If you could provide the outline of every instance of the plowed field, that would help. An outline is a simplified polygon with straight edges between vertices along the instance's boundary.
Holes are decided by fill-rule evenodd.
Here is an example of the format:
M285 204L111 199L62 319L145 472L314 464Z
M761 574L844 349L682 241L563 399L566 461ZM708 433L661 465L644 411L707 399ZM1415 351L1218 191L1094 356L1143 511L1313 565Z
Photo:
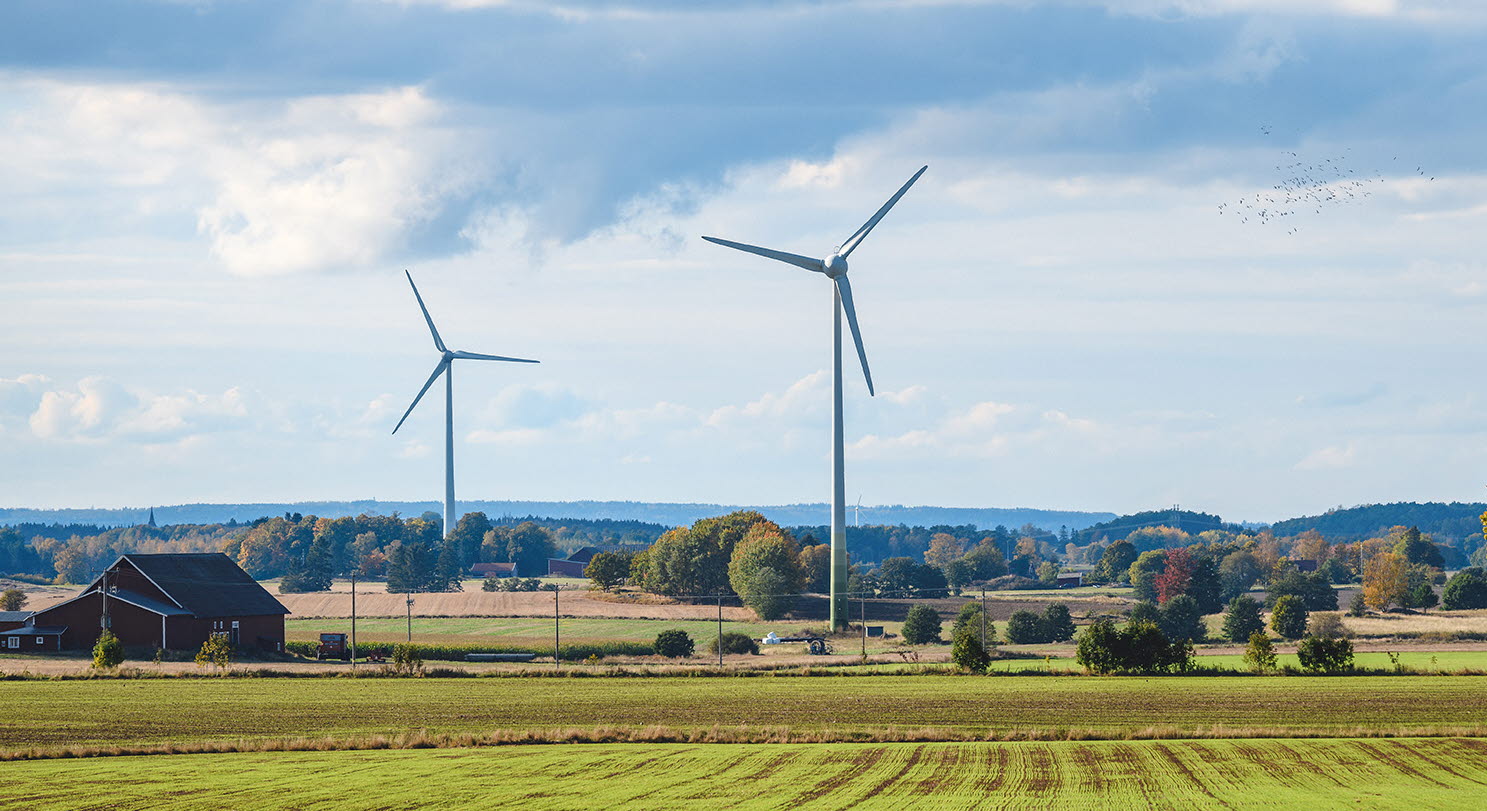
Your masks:
M364 808L699 809L1108 808L1306 808L1430 809L1479 808L1487 790L1487 742L1471 739L1303 740L929 744L761 744L533 746L451 750L248 753L43 761L5 764L7 795L27 809Z

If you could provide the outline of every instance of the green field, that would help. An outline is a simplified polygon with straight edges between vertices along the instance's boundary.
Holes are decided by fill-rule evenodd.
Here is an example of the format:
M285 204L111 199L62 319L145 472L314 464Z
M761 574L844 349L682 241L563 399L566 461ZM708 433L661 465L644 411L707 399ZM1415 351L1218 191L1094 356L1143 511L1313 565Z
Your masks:
M746 726L815 730L944 729L964 733L1077 729L1115 737L1154 726L1203 732L1216 726L1353 735L1369 730L1424 734L1442 728L1487 727L1487 680L1473 677L1166 677L1162 678L886 676L838 677L744 677L401 679L217 679L0 682L0 751L82 745L129 745L272 738L393 734L416 730L450 734L493 730L660 726L687 729Z
M1487 743L1474 739L1184 741L930 744L762 744L530 746L472 749L221 754L41 761L5 764L7 793L17 806L30 809L359 808L680 808L821 809L925 807L1066 809L1070 808L1195 807L1420 809L1480 808L1487 785Z
M503 645L529 644L551 646L553 635L553 618L493 617L414 617L412 623L412 641L441 644L489 643ZM718 622L710 620L670 620L579 617L559 619L562 639L573 642L631 641L650 643L663 630L684 629L701 647L717 635ZM408 623L403 617L360 618L357 622L358 640L370 642L398 642L407 639ZM316 641L322 632L350 632L350 619L317 618L286 620L286 635L290 641ZM724 621L723 631L744 633L758 639L772 630L782 637L810 625L806 622L746 622ZM895 631L899 623L890 623Z

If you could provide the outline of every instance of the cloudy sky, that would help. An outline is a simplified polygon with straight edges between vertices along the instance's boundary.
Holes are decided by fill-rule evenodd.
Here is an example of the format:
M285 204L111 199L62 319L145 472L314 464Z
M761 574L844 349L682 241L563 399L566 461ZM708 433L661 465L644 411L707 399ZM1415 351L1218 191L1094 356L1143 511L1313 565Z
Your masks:
M357 498L437 499L442 493L442 393L435 389L395 437L389 432L438 359L402 273L409 268L451 347L542 359L540 366L468 362L455 369L457 460L463 497L769 503L823 501L829 496L830 286L819 276L701 242L704 233L820 256L834 249L923 163L930 170L852 257L852 279L878 396L847 366L848 492L866 503L1136 510L1177 504L1262 521L1370 501L1481 499L1487 479L1487 392L1483 391L1487 210L1487 8L1472 0L1170 0L557 3L483 0L11 0L0 16L0 505L45 507Z

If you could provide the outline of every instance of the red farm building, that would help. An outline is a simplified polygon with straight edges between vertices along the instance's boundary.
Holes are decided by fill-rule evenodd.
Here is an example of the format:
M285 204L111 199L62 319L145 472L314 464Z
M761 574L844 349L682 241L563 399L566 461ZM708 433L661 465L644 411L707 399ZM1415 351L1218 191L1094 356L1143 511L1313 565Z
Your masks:
M593 546L585 546L575 551L565 559L548 559L548 576L584 577L585 569L595 556L603 551Z
M285 638L285 616L289 611L224 553L197 554L125 554L73 599L30 614L24 627L0 635L19 634L25 643L52 634L57 638L42 647L25 646L31 650L86 649L93 646L103 626L106 610L108 625L125 647L156 647L181 650L197 650L212 634L225 634L234 645L282 651Z

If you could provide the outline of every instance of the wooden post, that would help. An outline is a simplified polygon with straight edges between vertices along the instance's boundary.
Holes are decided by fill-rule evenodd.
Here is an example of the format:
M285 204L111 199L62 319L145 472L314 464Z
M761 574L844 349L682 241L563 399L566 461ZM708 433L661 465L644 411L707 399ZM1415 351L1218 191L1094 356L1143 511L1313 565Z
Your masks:
M554 601L554 654L555 668L560 668L560 641L559 618L559 584L553 583Z
M866 659L867 627L865 620L865 595L859 598L860 608L860 620L862 627L862 659Z
M413 602L412 592L409 592L406 597L407 617L407 642L411 644L411 609Z
M721 592L717 597L717 619L718 627L717 642L718 662L720 669L723 665L723 647L722 636L723 632L722 605L721 606L722 597Z

